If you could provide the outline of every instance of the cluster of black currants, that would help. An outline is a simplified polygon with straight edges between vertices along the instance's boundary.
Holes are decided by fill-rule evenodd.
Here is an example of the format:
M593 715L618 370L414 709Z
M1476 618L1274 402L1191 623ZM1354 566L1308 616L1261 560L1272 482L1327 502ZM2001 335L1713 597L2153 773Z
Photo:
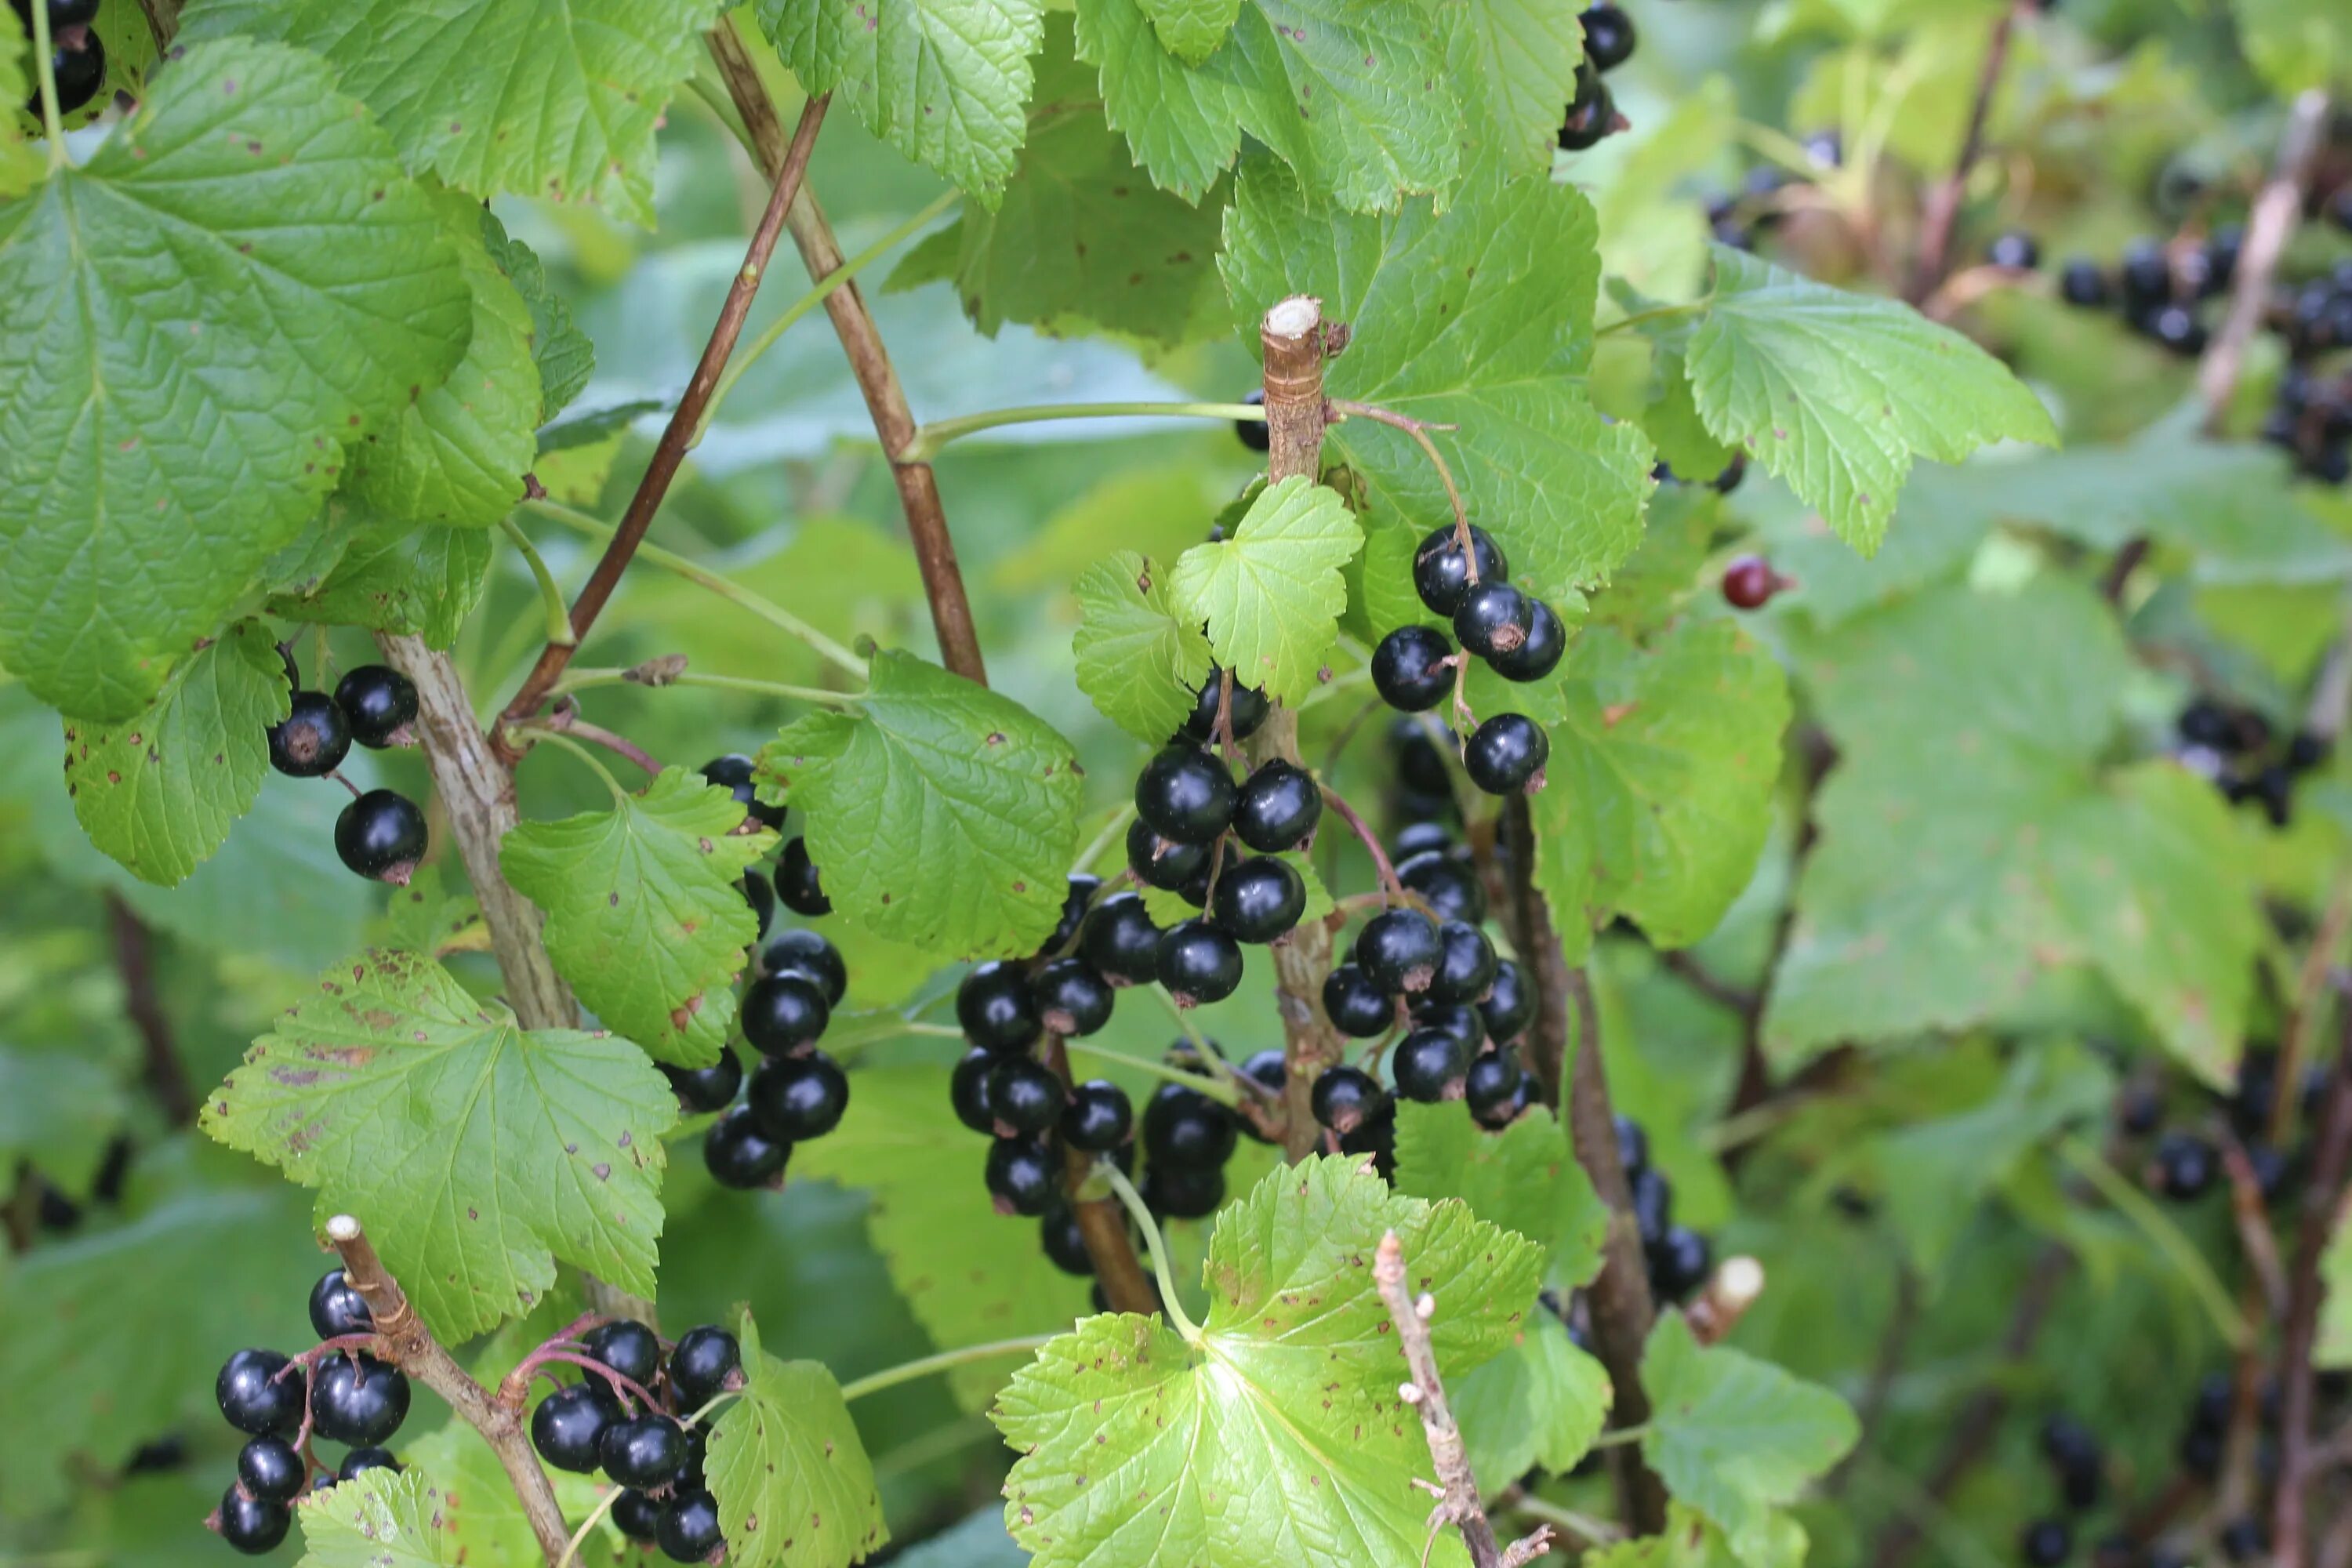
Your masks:
M1626 127L1602 76L1630 59L1637 42L1636 29L1625 11L1609 0L1588 5L1580 14L1585 59L1578 66L1574 79L1575 91L1557 136L1558 147L1571 153L1588 150L1610 134Z
M2258 805L2274 827L2285 827L2291 819L2293 794L2298 778L2324 764L2332 751L2327 740L2308 731L2296 731L2280 745L2272 724L2257 711L2201 696L2184 708L2175 722L2179 743L2173 754L2181 764L2212 782L2232 805Z
M688 1329L664 1357L662 1342L649 1327L626 1320L613 1320L588 1331L580 1342L584 1359L594 1363L582 1382L560 1386L532 1410L530 1438L541 1459L556 1468L584 1475L601 1471L622 1489L612 1504L611 1521L630 1540L656 1545L677 1563L698 1563L710 1558L723 1544L716 1500L705 1486L705 1431L696 1415L717 1396L745 1385L736 1337L713 1324Z
M312 1483L311 1440L319 1436L351 1446L340 1468L320 1473L316 1487L328 1488L373 1468L400 1468L384 1445L398 1431L409 1410L411 1389L402 1371L357 1347L375 1331L368 1305L337 1267L325 1272L311 1290L308 1312L321 1346L299 1361L269 1349L247 1348L233 1353L220 1370L215 1384L218 1408L232 1426L249 1436L236 1460L236 1476L208 1524L231 1545L252 1555L269 1552L289 1533L292 1504Z
M374 751L412 743L411 727L418 712L417 690L403 673L383 665L360 666L345 673L331 694L304 689L291 655L280 648L292 692L289 716L268 731L269 762L278 772L297 778L333 777L354 742ZM396 791L382 788L362 792L347 784L355 795L335 822L334 843L340 860L355 874L397 886L405 886L429 847L425 816L416 804Z
M2039 1434L2041 1450L2051 1468L2065 1508L2076 1514L2097 1507L2105 1489L2104 1455L2096 1436L2083 1422L2061 1411L2045 1418ZM2045 1516L2029 1522L2020 1532L2020 1552L2024 1561L2037 1568L2057 1568L2072 1552L2073 1529L2065 1519Z
M1708 198L1705 210L1712 237L1717 242L1742 251L1753 251L1759 236L1780 226L1789 213L1781 193L1811 183L1801 174L1775 163L1761 163L1748 170L1738 193L1719 193ZM1806 137L1801 145L1812 170L1825 172L1838 168L1843 153L1840 134L1835 130L1817 132Z
M746 871L741 883L745 899L757 915L760 937L765 939L777 902L807 920L829 915L833 907L824 892L818 869L811 859L804 837L797 835L782 841L772 874L755 867ZM709 784L728 789L743 808L748 820L781 833L787 820L787 808L760 801L754 787L755 761L743 753L727 753L707 762L699 771Z
M108 58L101 40L92 26L101 8L100 0L46 0L47 19L52 46L51 67L59 113L70 113L86 106L97 96L105 80ZM35 36L31 0L9 0L28 41ZM26 111L37 119L42 111L38 87L35 84L26 104Z
M2169 245L2148 237L2128 244L2112 272L2093 258L2078 257L2065 262L2059 276L2059 294L2067 303L2087 309L2118 307L2126 326L2173 354L2191 358L2204 350L2210 333L2197 312L2200 302L2226 292L2235 273L2243 231L2230 226L2201 240L2179 239ZM1987 256L1990 264L2019 271L2031 271L2039 262L2039 248L2030 236L2011 232L1995 240Z
M1400 626L1381 638L1370 664L1374 686L1384 702L1406 714L1429 711L1454 691L1466 658L1475 654L1507 680L1530 683L1556 669L1567 647L1566 626L1551 606L1510 584L1505 553L1482 529L1443 527L1424 537L1414 557L1413 574L1417 593L1428 610L1451 621L1453 637L1423 623ZM1541 727L1524 714L1504 711L1479 722L1461 748L1465 771L1479 790L1497 795L1540 791L1549 742Z
M2288 358L2263 430L2263 438L2293 453L2301 474L2324 483L2342 486L2352 474L2352 363L2346 363L2345 351L2352 351L2352 259L2338 261L2327 273L2303 280L2284 300L2274 301L2267 320L2284 342ZM2352 181L2336 189L2326 208L2338 227L2352 234Z
M1673 1190L1665 1174L1651 1163L1646 1133L1633 1120L1620 1114L1614 1122L1622 1166L1624 1170L1653 1292L1660 1300L1680 1302L1706 1283L1712 1270L1712 1247L1706 1236L1673 1221Z

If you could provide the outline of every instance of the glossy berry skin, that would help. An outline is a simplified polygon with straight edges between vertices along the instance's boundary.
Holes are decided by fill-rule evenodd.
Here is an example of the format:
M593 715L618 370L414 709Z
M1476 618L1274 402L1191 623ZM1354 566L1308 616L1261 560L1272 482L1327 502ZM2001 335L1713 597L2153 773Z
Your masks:
M320 692L305 690L293 692L289 717L267 731L270 763L275 770L294 778L321 777L336 769L349 753L352 737L346 716L331 698Z
M608 1425L600 1436L597 1449L601 1467L610 1479L625 1486L647 1489L667 1484L677 1477L685 1464L685 1435L677 1421L659 1412L649 1413Z
M1402 908L1385 910L1370 921L1359 933L1352 951L1354 962L1371 984L1389 995L1425 992L1444 953L1437 927L1417 910Z
M1019 965L1002 961L990 961L975 966L960 983L956 1005L959 1022L968 1040L1003 1054L1024 1051L1039 1036L1042 1026L1032 1002L1027 976Z
M1423 712L1437 707L1453 691L1454 645L1443 632L1423 625L1409 625L1390 632L1375 647L1370 668L1376 691L1387 705L1405 712Z
M2105 308L2111 300L2110 289L2105 271L2095 262L2087 258L2078 258L2069 260L2064 266L2060 276L2060 294L2066 303L2081 308L2093 309Z
M1215 885L1213 917L1218 926L1243 942L1268 943L1289 932L1298 922L1306 909L1306 889L1299 872L1288 863L1270 855L1252 858L1227 870Z
M665 1555L680 1563L702 1563L724 1544L715 1497L707 1490L696 1489L675 1496L663 1512L656 1530L656 1541Z
M1051 1069L1031 1059L1016 1057L1000 1060L986 1081L985 1095L998 1135L1028 1137L1042 1134L1057 1124L1066 1105L1066 1092L1059 1078Z
M1533 1019L1536 1000L1521 969L1511 960L1498 960L1488 996L1477 1005L1488 1036L1497 1041L1507 1043L1517 1038Z
M1048 962L1031 980L1032 1005L1045 1030L1065 1037L1086 1037L1097 1033L1112 1018L1116 996L1108 981L1086 959L1075 956Z
M779 1058L814 1046L829 1026L831 1009L820 982L799 972L766 974L748 988L741 1002L740 1023L747 1040L764 1055Z
M1073 1211L1065 1204L1055 1204L1040 1219L1040 1246L1050 1261L1066 1273L1081 1278L1091 1277L1094 1273L1092 1259L1087 1249L1084 1234Z
M53 73L60 113L70 113L86 106L99 94L106 76L106 53L98 33L85 33L80 48L69 48L61 45L53 49Z
M334 830L334 845L342 865L359 876L404 887L429 846L425 816L416 805L393 790L376 788L350 802L339 815Z
M1156 957L1156 975L1181 1007L1209 1005L1225 999L1239 986L1244 969L1243 953L1235 937L1205 921L1194 919L1181 923L1163 935Z
M1222 694L1223 672L1214 664L1196 696L1195 709L1186 721L1182 732L1195 742L1205 744L1218 738L1215 724ZM1272 706L1261 689L1244 687L1236 680L1232 698L1231 728L1236 742L1249 738L1263 723Z
M2202 353L2208 340L2207 331L2187 306L2168 302L2147 315L2144 329L2147 336L2160 346L2179 357L2189 357Z
M771 1135L792 1142L823 1136L838 1126L850 1098L849 1081L836 1062L822 1050L813 1050L804 1054L766 1060L753 1072L746 1102Z
M1465 748L1464 766L1473 784L1488 795L1501 795L1532 792L1541 787L1542 770L1549 757L1549 741L1542 729L1526 715L1505 711L1489 717L1474 731Z
M1616 111L1612 92L1588 63L1578 66L1576 76L1577 91L1568 109L1556 140L1558 147L1570 153L1586 151L1597 144L1615 129Z
M2123 253L2118 274L2122 301L2126 310L2147 310L2168 299L2171 291L2170 264L2162 245L2150 237L2133 241Z
M657 1538L658 1528L666 1505L641 1491L627 1489L614 1500L610 1514L613 1524L628 1539L641 1542L654 1542Z
M1444 757L1420 722L1401 717L1389 731L1389 742L1394 760L1398 784L1411 794L1433 797L1450 803L1451 777ZM1449 811L1422 815L1451 815Z
M823 889L820 873L811 858L803 837L795 837L785 844L772 877L777 898L787 908L804 918L816 918L831 913L832 906Z
M1528 1079L1514 1052L1496 1049L1474 1058L1465 1074L1464 1098L1473 1116L1482 1126L1497 1129L1517 1114L1517 1100Z
M753 782L756 764L751 757L740 753L728 753L713 758L698 770L708 784L728 790L747 816L772 828L781 828L787 816L786 807L761 803L757 797Z
M1338 1065L1325 1070L1314 1082L1309 1102L1317 1122L1344 1138L1380 1115L1389 1106L1389 1097L1378 1081L1359 1068Z
M607 1427L625 1418L620 1404L605 1385L592 1377L589 1381L559 1388L548 1395L533 1411L530 1421L531 1442L543 1461L558 1468L578 1474L592 1474L599 1466L598 1443Z
M1150 761L1138 777L1134 797L1139 821L1159 836L1180 844L1208 846L1229 827L1239 793L1224 763L1199 748L1180 745L1165 748Z
M656 1064L668 1081L683 1110L690 1114L707 1114L725 1110L733 1100L745 1077L740 1064L731 1048L725 1050L716 1062L701 1068L685 1068L667 1064Z
M740 1367L740 1345L733 1334L715 1325L701 1325L688 1331L674 1346L667 1371L681 1410L695 1412L725 1389L728 1378Z
M1620 1114L1612 1117L1612 1128L1617 1142L1620 1165L1630 1179L1649 1168L1649 1150L1646 1133L1632 1118Z
M973 1047L959 1060L950 1078L950 1103L959 1120L973 1131L989 1134L993 1131L994 1120L987 1094L988 1080L1000 1058L984 1047Z
M1454 527L1448 525L1433 531L1423 538L1416 551L1413 565L1414 586L1424 605L1435 616L1452 617L1470 584L1470 564L1475 560L1479 582L1504 582L1508 576L1507 561L1498 543L1475 524L1468 528L1472 552L1466 557L1459 546Z
M1242 858L1242 853L1230 839L1223 839L1210 848L1201 867L1174 891L1194 909L1206 910L1213 881L1220 882Z
M1424 853L1434 852L1450 856L1458 855L1456 837L1453 830L1443 822L1424 820L1412 823L1397 832L1389 844L1388 852L1401 873L1404 862Z
M817 984L829 1007L838 1005L846 991L847 974L844 960L829 940L819 933L803 927L780 931L763 951L762 963L769 974L797 973Z
M1319 787L1307 771L1283 759L1273 759L1257 768L1241 786L1233 820L1233 830L1244 845L1262 853L1279 853L1300 848L1318 827L1324 805Z
M1040 949L1041 955L1061 952L1076 935L1101 885L1101 879L1088 873L1074 872L1066 879L1065 902L1055 926Z
M1237 418L1232 421L1235 433L1244 447L1255 452L1265 453L1270 451L1271 442L1270 429L1265 420ZM1264 401L1263 386L1253 388L1244 395L1242 402L1254 405L1262 405Z
M1148 1169L1139 1190L1149 1210L1160 1217L1176 1219L1203 1219L1213 1214L1223 1202L1227 1188L1222 1166L1193 1170L1155 1166Z
M1432 1004L1423 999L1412 1009L1412 1026L1416 1029L1435 1029L1447 1033L1460 1042L1465 1061L1475 1056L1487 1041L1483 1023L1475 1007L1465 1003Z
M1586 58L1595 70L1608 72L1632 57L1637 42L1636 29L1629 16L1617 5L1602 1L1586 7L1580 15Z
M1344 1035L1357 1038L1372 1038L1386 1031L1396 1018L1392 995L1373 983L1359 965L1351 963L1335 966L1327 975L1322 993L1325 1010L1332 1024Z
M272 1551L284 1540L292 1523L290 1510L285 1503L241 1495L234 1485L223 1496L217 1513L217 1531L225 1542L241 1552L257 1556Z
M1486 659L1517 651L1527 642L1533 622L1533 600L1507 581L1484 581L1465 591L1452 620L1455 637L1465 651Z
M1069 1090L1069 1100L1058 1120L1062 1140L1070 1147L1090 1153L1107 1152L1126 1142L1133 1126L1133 1112L1129 1095L1118 1085L1107 1079L1091 1079L1076 1085Z
M1127 837L1128 865L1144 885L1169 890L1178 890L1205 871L1209 864L1209 846L1182 844L1162 837L1139 820L1130 825Z
M2050 1518L2029 1522L2020 1535L2020 1553L2024 1562L2032 1568L2058 1568L2071 1553L2072 1542L2071 1531L2064 1522Z
M748 1106L739 1106L721 1116L707 1131L704 1143L704 1161L712 1177L725 1187L746 1191L772 1184L782 1173L790 1153L790 1144L771 1135Z
M1674 1300L1680 1300L1705 1284L1711 1268L1711 1246L1703 1236L1683 1226L1672 1226L1648 1248L1647 1258L1654 1285L1660 1296Z
M1148 1103L1142 1118L1141 1141L1149 1164L1181 1170L1218 1169L1233 1155L1238 1142L1238 1118L1226 1108L1185 1086L1163 1083Z
M1442 920L1483 921L1487 908L1486 893L1473 866L1446 851L1423 851L1395 865L1399 881L1409 890L1423 899Z
M1568 639L1565 625L1550 605L1539 600L1530 599L1530 616L1525 640L1516 648L1493 654L1487 661L1496 673L1513 682L1525 683L1543 679L1556 668L1565 653Z
M1113 985L1150 984L1156 977L1156 954L1161 934L1138 893L1122 891L1100 901L1088 916L1080 939L1079 953Z
M1492 984L1499 961L1489 940L1476 927L1461 921L1446 921L1440 928L1441 957L1423 999L1429 1004L1475 1003L1486 994Z
M985 1183L1000 1215L1042 1215L1060 1191L1060 1164L1049 1144L1042 1139L999 1139L990 1148L985 1167Z
M1407 1035L1398 1043L1391 1060L1397 1095L1404 1099L1429 1104L1463 1095L1467 1057L1455 1035L1443 1029L1421 1028Z
M767 875L756 868L747 868L739 883L739 888L754 915L758 939L764 939L772 921L775 905L775 900L772 883Z
M358 1290L348 1283L341 1267L327 1270L314 1285L309 1299L309 1318L320 1340L374 1331L372 1311Z
M400 737L400 731L412 723L418 713L418 695L415 687L401 672L381 664L355 667L341 677L334 694L335 702L347 719L352 741L373 751L392 746Z
M236 1429L255 1436L294 1433L300 1425L306 1392L305 1374L299 1367L288 1372L289 1358L270 1349L247 1349L236 1352L224 1364L216 1378L215 1395L222 1415Z
M392 1365L362 1352L357 1355L331 1355L316 1367L309 1401L314 1433L331 1440L361 1446L380 1444L398 1430L407 1413L412 1394L406 1376Z
M398 1475L404 1468L389 1449L375 1446L365 1446L350 1449L337 1471L337 1480L342 1481L352 1480L372 1469L388 1469Z
M1759 609L1775 595L1782 584L1768 562L1759 555L1745 554L1734 559L1726 568L1721 585L1724 599L1734 608L1747 610Z
M2019 271L2032 270L2039 265L2040 254L2038 243L2031 234L2012 230L1998 236L1988 247L1987 259L1991 266Z
M1287 1067L1284 1051L1279 1047L1268 1047L1254 1054L1241 1064L1237 1069L1241 1075L1268 1090L1279 1093L1286 1085ZM1250 1131L1248 1124L1244 1122L1244 1131Z
M1661 1173L1645 1165L1638 1170L1629 1171L1629 1188L1632 1208L1637 1222L1638 1232L1646 1244L1663 1238L1672 1224L1673 1196L1671 1185Z
M240 1451L236 1462L237 1483L255 1498L268 1502L289 1502L300 1493L307 1481L307 1466L293 1446L279 1436L268 1436L252 1437Z
M2158 1194L2174 1201L2186 1202L2201 1195L2212 1184L2219 1173L2219 1161L2211 1145L2196 1137L2176 1131L2160 1139L2154 1152L2150 1184Z

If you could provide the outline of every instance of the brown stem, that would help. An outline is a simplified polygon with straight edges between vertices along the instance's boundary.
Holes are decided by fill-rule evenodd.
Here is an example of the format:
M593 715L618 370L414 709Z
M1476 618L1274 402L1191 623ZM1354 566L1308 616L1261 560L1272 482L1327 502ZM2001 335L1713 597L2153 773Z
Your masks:
M384 1268L356 1217L340 1214L327 1223L327 1237L341 1258L345 1278L368 1303L373 1319L377 1353L442 1397L488 1445L505 1470L544 1557L551 1566L562 1563L569 1534L553 1490L531 1447L519 1407L494 1400L438 1343Z
M2011 36L2028 0L2019 0L1995 20L1979 77L1962 145L1953 169L1929 194L1923 216L1920 247L1907 298L1916 305L1934 295L1948 271L1951 239L1969 176L1980 154L1990 106L2005 68Z
M2352 1170L2352 1015L2340 1029L2338 1051L2318 1134L2318 1152L2305 1195L2290 1288L2282 1357L2281 1465L2271 1538L2279 1568L2300 1568L2305 1547L2305 1507L2313 1468L2310 1463L2313 1387L2312 1356L2320 1302L2325 1291L2319 1267L2337 1216L2347 1170Z
M664 764L643 748L617 732L578 718L575 709L567 706L560 709L555 720L547 728L610 751L628 761L648 774L657 775L664 771Z
M2284 1316L2287 1303L2287 1283L2256 1173L2242 1142L2225 1128L2221 1136L2221 1157L2230 1190L2232 1218L2249 1270L2249 1286L2259 1290L2259 1302L2272 1317Z
M1097 1278L1113 1310L1147 1315L1161 1310L1157 1289L1136 1254L1124 1206L1114 1195L1084 1201L1077 1195L1091 1176L1094 1158L1072 1146L1065 1151L1066 1182L1073 1211ZM1061 1036L1046 1035L1043 1060L1066 1086L1075 1080L1065 1043Z
M950 670L981 685L987 680L974 622L932 468L928 462L897 460L917 432L917 424L857 283L854 279L828 294L823 304L864 396L886 459L889 462L922 576L943 663ZM730 18L723 18L709 36L709 47L741 121L755 156L772 178L782 174L789 146L770 96ZM822 282L845 264L837 239L813 192L803 189L786 214L785 223L813 281Z
M1658 955L1662 966L1704 996L1745 1019L1762 1006L1759 992L1724 980L1685 950L1661 951Z
M120 896L110 890L105 900L116 967L124 991L124 1010L142 1041L144 1081L169 1121L176 1127L193 1123L199 1101L178 1052L173 1030L161 1005L155 984L152 934L148 927Z
M1428 430L1455 430L1454 425L1425 422L1380 407L1350 400L1332 400L1328 406L1332 414L1365 417L1404 432L1420 446L1440 479L1452 508L1456 545L1464 553L1468 583L1475 586L1478 582L1478 569L1465 505L1448 465L1428 436Z
M2264 315L2272 279L2300 216L2305 188L2328 120L2329 99L2324 90L2313 89L2296 97L2283 133L2273 172L2252 205L2238 259L2228 311L2200 362L2198 375L2199 395L2205 405L2204 432L2209 436L2219 434L2242 370L2244 354Z
M674 410L614 533L570 609L571 643L549 642L502 715L501 724L520 723L536 714L610 598L647 531L688 450L695 431L737 342L768 267L789 209L803 186L806 167L829 100L828 94L809 99L790 142L772 171L773 189L697 365Z
M1401 903L1420 903L1402 883L1384 848L1359 813L1328 784L1318 786L1326 804L1349 826L1373 860L1381 887Z
M1537 1011L1526 1035L1528 1065L1535 1073L1544 1105L1556 1110L1562 1105L1569 1023L1571 1010L1570 974L1547 900L1534 886L1536 845L1531 814L1524 795L1513 795L1507 803L1496 848L1500 853L1504 898L1499 901L1506 930L1534 988Z
M140 0L140 7L146 20L159 57L168 51L178 24L182 0Z

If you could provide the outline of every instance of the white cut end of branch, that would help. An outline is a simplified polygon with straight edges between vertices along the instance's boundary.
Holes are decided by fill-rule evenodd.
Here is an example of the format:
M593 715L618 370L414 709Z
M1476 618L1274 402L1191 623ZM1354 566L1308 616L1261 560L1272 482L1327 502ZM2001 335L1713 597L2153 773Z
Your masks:
M1765 1272L1759 1261L1753 1257L1738 1256L1726 1260L1719 1268L1715 1288L1727 1306L1743 1309L1760 1297L1765 1285Z
M1319 298L1301 295L1289 297L1278 302L1266 312L1263 324L1265 331L1286 338L1303 337L1319 324L1321 318Z
M362 1223L352 1215L340 1214L333 1216L326 1223L325 1231L330 1240L339 1244L345 1244L357 1240L362 1234Z
M1423 1392L1417 1384L1408 1382L1400 1385L1398 1391L1400 1398L1409 1405L1419 1405L1423 1397Z
M1424 1292L1417 1298L1414 1303L1414 1312L1424 1323L1433 1319L1436 1305L1433 1294Z

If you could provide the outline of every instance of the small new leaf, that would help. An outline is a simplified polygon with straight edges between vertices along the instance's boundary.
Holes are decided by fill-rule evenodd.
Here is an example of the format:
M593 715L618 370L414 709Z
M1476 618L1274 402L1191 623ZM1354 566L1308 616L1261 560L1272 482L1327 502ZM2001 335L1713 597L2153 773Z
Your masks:
M1295 705L1315 688L1322 663L1336 639L1338 616L1347 605L1341 568L1362 546L1362 531L1336 491L1296 476L1267 488L1253 503L1232 539L1193 546L1177 561L1171 584L1170 602L1187 620L1206 625L1209 644L1220 664L1273 698Z
M706 1479L717 1502L730 1563L738 1568L844 1568L879 1548L889 1538L870 1462L834 1374L817 1362L781 1362L757 1349L756 1337L746 1337L747 1387L718 1415L709 1436Z
M419 1467L398 1471L389 1468L368 1469L356 1478L310 1492L297 1509L305 1551L298 1568L440 1568L457 1560L451 1552L452 1542L438 1526L443 1499L434 1479Z
M1241 0L1138 0L1163 47L1189 66L1196 67L1215 52L1234 26L1240 12Z
M1212 664L1211 646L1197 619L1181 616L1172 610L1167 572L1134 551L1121 551L1097 563L1073 584L1082 616L1073 640L1076 684L1102 713L1136 739L1151 746L1163 743L1188 718Z
M1395 1185L1399 1192L1433 1201L1459 1197L1479 1218L1515 1232L1544 1248L1547 1277L1568 1288L1581 1286L1598 1274L1610 1214L1572 1154L1565 1132L1550 1112L1538 1107L1516 1120L1498 1135L1479 1128L1453 1104L1400 1103L1398 1110Z
M585 386L594 369L593 345L574 323L569 302L551 288L541 261L527 245L510 237L492 211L480 208L480 223L489 258L514 287L529 310L531 322L531 351L541 386L541 406L535 423L542 426L554 420Z

